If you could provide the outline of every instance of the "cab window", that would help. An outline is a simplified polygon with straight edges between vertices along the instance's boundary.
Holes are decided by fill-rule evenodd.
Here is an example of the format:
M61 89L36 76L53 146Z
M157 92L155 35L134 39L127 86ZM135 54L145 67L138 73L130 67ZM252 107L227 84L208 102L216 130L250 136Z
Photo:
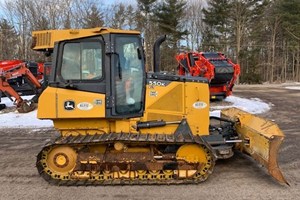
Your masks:
M64 45L61 69L61 75L63 79L68 80L89 80L100 79L102 76L103 63L102 60L102 46L100 42L80 42L76 43L67 43Z

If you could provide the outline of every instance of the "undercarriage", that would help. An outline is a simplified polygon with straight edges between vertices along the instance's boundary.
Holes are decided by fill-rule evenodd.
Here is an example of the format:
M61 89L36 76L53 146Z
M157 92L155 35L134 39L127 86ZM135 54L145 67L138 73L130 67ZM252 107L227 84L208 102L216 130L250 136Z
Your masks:
M181 138L177 138L173 135L127 134L115 134L110 134L60 137L54 142L45 146L39 154L37 158L37 167L39 172L45 180L52 184L61 185L99 185L122 184L168 184L197 183L205 181L212 172L215 163L215 159L211 149L205 143L200 136L196 136L192 139L188 141Z

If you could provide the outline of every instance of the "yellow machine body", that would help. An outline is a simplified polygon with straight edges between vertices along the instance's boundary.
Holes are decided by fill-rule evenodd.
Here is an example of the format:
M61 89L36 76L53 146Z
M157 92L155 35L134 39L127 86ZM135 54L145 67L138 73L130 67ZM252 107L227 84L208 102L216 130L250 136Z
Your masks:
M198 135L209 135L209 92L207 83L179 82L174 81L167 86L163 86L147 85L146 96L146 107L143 119L145 121L157 120L174 121L181 121L182 119L186 119L191 129L193 134ZM174 133L174 132L178 125L174 125L171 129L166 131L162 129L158 130L153 130L154 133Z
M172 122L179 122L183 119L186 119L194 135L209 135L209 95L207 83L179 82L174 81L165 86L146 85L145 114L140 118L114 120L105 118L105 95L81 91L71 90L51 87L47 87L40 97L38 107L38 118L43 119L52 119L54 123L54 127L63 133L72 134L72 130L74 130L73 134L94 134L97 132L101 133L120 132L135 133L139 132L134 128L137 121L150 121L154 120ZM172 124L167 126L148 129L141 129L139 133L155 134L159 133L166 134L173 134L178 126L178 124ZM69 101L74 102L75 109L70 110L66 110L64 103Z

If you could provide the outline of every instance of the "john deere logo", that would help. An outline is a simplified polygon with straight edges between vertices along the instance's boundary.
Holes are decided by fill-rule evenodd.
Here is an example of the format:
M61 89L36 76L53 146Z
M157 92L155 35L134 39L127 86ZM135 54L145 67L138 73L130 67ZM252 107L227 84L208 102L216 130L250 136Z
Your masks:
M64 104L64 109L67 110L74 110L75 108L75 102L73 101L65 101Z

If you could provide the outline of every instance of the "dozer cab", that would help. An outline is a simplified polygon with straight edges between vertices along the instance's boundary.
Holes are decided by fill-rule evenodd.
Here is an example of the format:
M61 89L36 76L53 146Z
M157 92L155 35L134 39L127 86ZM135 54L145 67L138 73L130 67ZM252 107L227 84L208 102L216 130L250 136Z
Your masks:
M35 42L34 49L46 51L52 53L52 70L47 87L40 96L38 106L38 118L53 120L54 127L60 132L60 136L53 141L46 144L38 155L36 164L39 174L49 183L59 185L103 185L126 184L166 184L197 183L205 181L212 172L217 159L225 159L233 156L233 149L238 149L249 154L267 167L270 174L281 183L286 183L278 167L276 158L278 148L284 137L276 125L270 122L236 109L229 109L223 112L223 118L209 117L209 89L207 79L200 77L188 77L176 75L167 75L159 72L159 47L166 37L159 37L154 46L154 71L146 74L142 42L139 31L127 31L104 28L97 28L84 30L58 30L34 32ZM47 36L48 40L39 40L42 36ZM53 39L55 35L60 35L57 40Z

